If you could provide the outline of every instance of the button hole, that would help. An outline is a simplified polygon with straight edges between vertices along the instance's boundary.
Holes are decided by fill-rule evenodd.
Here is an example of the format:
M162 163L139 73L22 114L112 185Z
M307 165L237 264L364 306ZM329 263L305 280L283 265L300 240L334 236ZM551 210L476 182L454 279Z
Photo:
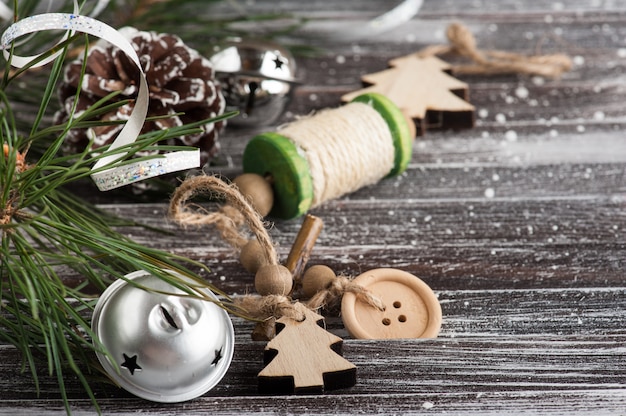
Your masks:
M394 309L395 308L397 309L401 307L401 303L400 301L397 301L393 302Z
M391 324L391 320L388 318L384 318L382 321L383 325L388 326Z
M398 317L398 321L402 323L406 322L407 321L407 317L404 315L399 315Z

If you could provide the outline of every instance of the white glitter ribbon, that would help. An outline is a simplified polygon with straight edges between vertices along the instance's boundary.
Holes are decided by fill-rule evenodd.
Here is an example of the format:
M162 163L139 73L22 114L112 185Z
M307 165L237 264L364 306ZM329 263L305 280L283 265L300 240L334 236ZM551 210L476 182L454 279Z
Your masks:
M128 40L116 30L104 23L90 17L77 14L55 13L46 13L25 18L11 25L2 35L0 39L0 47L13 66L23 67L37 57L22 57L9 54L8 50L14 40L24 35L47 30L65 30L69 33L80 32L98 37L114 45L124 52L136 66L140 72L139 89L134 108L130 116L114 142L110 145L109 150L113 150L133 143L139 135L146 118L148 108L149 92L145 74L141 66L138 55ZM159 155L150 160L124 164L120 166L116 166L127 156L128 152L121 152L103 157L94 165L91 177L101 191L109 190L135 182L167 173L198 167L200 163L200 152L198 148L194 150L172 152L165 155Z

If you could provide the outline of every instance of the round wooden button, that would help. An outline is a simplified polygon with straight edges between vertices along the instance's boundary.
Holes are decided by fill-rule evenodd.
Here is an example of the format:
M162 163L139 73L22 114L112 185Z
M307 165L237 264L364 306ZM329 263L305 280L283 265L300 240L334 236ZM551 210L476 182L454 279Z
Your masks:
M381 299L386 309L381 311L360 299L351 291L343 295L341 311L344 325L352 337L364 339L423 338L433 338L437 336L441 327L442 317L441 307L436 296L429 286L416 276L403 271L391 268L382 268L369 271L356 277L353 282L365 288L372 294Z

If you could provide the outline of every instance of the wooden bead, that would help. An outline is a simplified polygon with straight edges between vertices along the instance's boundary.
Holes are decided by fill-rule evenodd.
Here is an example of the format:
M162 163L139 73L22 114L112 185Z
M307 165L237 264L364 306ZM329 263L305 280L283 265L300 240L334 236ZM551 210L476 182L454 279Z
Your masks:
M265 178L260 175L252 173L245 173L233 179L233 182L238 188L242 195L244 195L259 214L264 217L267 216L272 209L274 202L274 196L272 188L269 182Z
M334 272L330 267L323 265L314 265L306 270L302 279L302 293L305 298L311 298L317 293L328 288L329 285L333 282L336 277Z
M256 273L255 278L255 286L256 290L261 296L274 295L288 295L291 291L293 284L293 280L292 275L287 268L281 265L275 265L267 264L260 267Z
M267 263L264 253L260 244L256 238L252 238L242 248L240 252L239 260L242 265L248 272L252 273L256 273L260 267Z

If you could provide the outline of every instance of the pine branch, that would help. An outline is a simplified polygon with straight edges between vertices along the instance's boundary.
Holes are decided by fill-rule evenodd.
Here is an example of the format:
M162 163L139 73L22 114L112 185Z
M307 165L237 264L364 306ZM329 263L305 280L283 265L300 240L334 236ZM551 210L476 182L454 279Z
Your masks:
M233 313L241 314L225 293L205 281L193 270L206 269L203 264L171 253L143 246L116 231L116 225L133 223L97 209L66 190L67 186L89 176L95 163L103 157L125 154L135 162L139 151L159 151L182 150L178 147L158 145L161 140L199 132L200 125L228 118L230 114L158 132L145 133L133 143L113 150L106 146L99 148L96 155L89 145L82 153L67 155L60 152L67 132L73 129L103 126L109 122L99 121L99 116L127 103L123 101L111 103L114 94L96 103L83 113L70 118L66 123L58 125L51 124L51 115L58 105L53 98L63 71L63 60L79 40L85 51L90 45L86 36L74 36L58 46L63 52L52 65L32 71L11 71L7 62L0 92L0 139L4 148L0 158L0 341L11 344L23 355L23 371L29 371L38 393L42 368L57 380L61 397L69 414L70 410L66 381L70 375L76 377L96 407L97 402L90 385L94 377L100 377L103 371L93 356L94 351L107 352L90 328L90 317L96 301L85 289L89 287L102 291L113 281L135 270L144 270L183 291L185 296L213 301L203 291L208 288L221 297L220 306ZM64 275L69 270L82 276L82 282L73 288L65 284ZM20 114L30 114L29 118L17 119L17 108ZM27 84L29 94L24 94L23 83Z

